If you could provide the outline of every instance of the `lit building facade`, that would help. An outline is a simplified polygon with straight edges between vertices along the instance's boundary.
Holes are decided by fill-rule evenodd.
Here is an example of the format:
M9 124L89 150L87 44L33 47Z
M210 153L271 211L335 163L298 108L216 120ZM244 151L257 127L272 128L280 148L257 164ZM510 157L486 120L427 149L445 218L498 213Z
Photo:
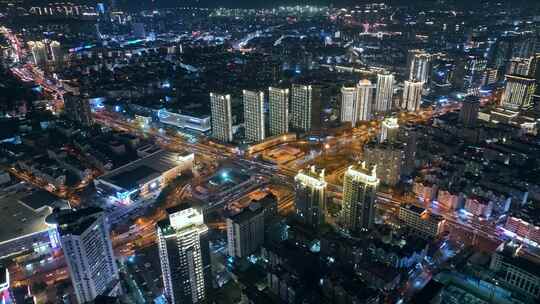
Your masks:
M518 243L502 243L492 255L492 256L489 268L496 274L497 278L503 285L528 297L531 301L531 303L537 300L540 296L540 272L538 269L538 264L519 255L516 253L522 248Z
M523 76L527 77L530 76L534 69L533 65L534 63L533 61L534 57L529 57L531 58L512 58L509 63L508 66L507 74L510 75L514 75Z
M463 203L464 199L463 195L461 193L443 189L439 189L438 191L437 198L437 207L442 210L447 211L454 211L458 209Z
M56 63L62 63L64 60L64 55L63 50L60 43L57 41L52 41L49 45L49 47L51 55L52 60Z
M532 99L536 89L536 82L534 78L525 77L516 75L506 75L506 86L503 94L501 100L501 106L506 109L513 110L526 109L532 107Z
M482 197L472 196L466 198L465 203L465 210L475 216L483 217L487 219L491 216L493 209L493 202L489 200Z
M343 184L343 198L341 218L342 223L345 229L352 233L364 231L372 227L374 220L374 205L377 188L380 182L376 174L376 166L368 166L365 162L349 167L345 173Z
M350 122L353 127L355 127L358 121L358 111L357 94L357 90L356 86L354 87L345 87L345 86L341 88L341 122Z
M373 95L374 85L369 80L365 79L360 81L357 85L357 93L358 121L370 121L372 114L372 109Z
M211 269L208 238L208 229L203 220L203 214L188 204L183 205L167 210L168 217L157 224L158 249L162 272L164 288L164 294L169 303L179 304L190 303L202 303L207 299L211 277Z
M220 141L225 142L231 142L233 138L232 121L232 117L231 96L227 94L227 95L212 93L210 93L211 116L212 132L212 137Z
M299 221L314 228L318 228L324 221L324 215L326 203L326 190L327 184L325 180L324 170L317 170L314 166L308 171L300 171L295 178L296 185L295 192L295 197L296 215Z
M404 81L404 87L401 105L401 109L411 112L417 112L420 108L423 90L424 82L412 81Z
M44 42L40 41L29 41L28 44L30 52L32 53L33 63L38 66L42 66L46 64L47 62L47 48Z
M368 163L376 165L376 173L382 184L393 187L399 183L403 166L405 159L405 152L400 144L385 143L379 144L369 144L364 146L364 158Z
M385 113L391 110L393 105L394 75L387 73L389 74L377 74L377 82L375 104L375 112L381 113Z
M269 131L271 136L275 136L288 133L289 131L289 89L282 89L273 87L269 87L268 100L269 98Z
M162 189L168 185L171 181L184 173L193 169L194 153L178 153L164 150L160 150L145 157L110 171L94 180L94 185L100 194L107 197L113 203L119 205L128 205L155 198L160 194Z
M440 216L431 213L427 210L413 205L404 205L399 207L399 211L398 218L407 226L411 228L420 233L423 237L432 238L437 236L443 232L445 220Z
M534 242L540 245L540 227L534 225L522 219L511 216L509 216L505 224L505 229L515 234L520 237Z
M431 71L431 66L432 56L424 52L419 52L412 55L411 60L409 74L409 81L421 82L427 85L429 78Z
M243 93L244 118L245 126L245 137L247 141L252 142L259 142L265 139L265 129L264 106L264 92L259 92L244 90Z
M390 117L392 118L386 118L382 121L381 126L381 131L379 141L381 143L387 141L392 143L396 141L398 137L399 132L399 128L398 119L396 118Z
M258 204L253 204L247 208L246 208L239 213L226 219L227 231L227 238L228 254L233 257L244 258L255 252L264 243L265 221L265 214L262 206L253 206Z
M308 85L292 84L291 101L291 125L296 131L307 132L318 129L320 124L321 87Z
M77 300L79 304L91 302L99 295L110 295L116 293L119 277L118 270L109 233L109 226L108 221L102 209L98 208L88 208L76 210L63 210L53 214L46 220L50 223L56 225L62 247Z

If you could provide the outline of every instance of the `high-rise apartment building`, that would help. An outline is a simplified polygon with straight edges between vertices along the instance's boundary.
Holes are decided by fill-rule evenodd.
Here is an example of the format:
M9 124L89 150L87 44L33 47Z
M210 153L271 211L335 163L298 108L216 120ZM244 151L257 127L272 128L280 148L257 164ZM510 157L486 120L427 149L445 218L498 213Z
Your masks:
M536 89L536 82L534 78L525 77L517 75L506 75L506 86L503 94L501 100L501 106L506 109L512 110L516 110L530 108L532 105L532 101L533 95Z
M88 208L76 210L62 210L52 214L47 220L51 224L55 224L64 254L77 300L79 304L92 302L99 295L112 295L118 288L119 277L109 232L109 225L103 210L99 208Z
M227 218L226 220L227 230L227 236L228 254L233 257L244 258L255 252L264 242L265 226L265 214L263 206L254 203L237 214Z
M414 81L421 82L427 85L429 78L431 71L431 65L432 57L430 54L423 52L419 52L411 55L411 60L409 74L409 81Z
M47 62L47 49L45 44L41 41L31 41L27 43L32 54L33 62L34 64L38 66L42 66L46 64Z
M376 165L376 173L382 184L393 187L399 183L405 159L405 151L402 143L385 142L380 144L374 143L370 143L364 146L364 158L367 163Z
M416 126L411 125L401 126L399 130L399 138L404 144L405 158L404 165L402 169L402 174L406 175L410 175L414 171L416 164L416 159L418 136L418 132Z
M293 84L291 92L291 125L296 131L307 132L318 129L320 126L321 104L322 92L320 86L308 85Z
M64 60L64 54L61 45L58 41L53 41L49 44L49 48L52 60L56 63L58 64L63 62Z
M383 74L377 74L377 82L375 104L375 112L385 113L391 110L393 105L393 93L394 75L387 73Z
M534 70L533 63L534 65L534 57L529 57L531 58L512 58L510 61L508 65L507 74L510 75L515 75L529 77Z
M232 115L231 96L227 94L227 95L212 93L210 93L210 97L212 129L212 137L220 141L225 142L231 142L233 138L232 123Z
M401 109L411 112L417 112L420 108L424 82L406 81L404 83L404 87L401 105Z
M479 98L477 96L469 95L464 99L462 103L462 107L460 111L459 118L460 122L466 127L475 127L478 119L478 116L480 104Z
M271 136L281 135L289 132L289 89L282 89L273 87L269 87L268 100L269 98L269 131Z
M358 115L357 90L356 86L352 87L347 87L343 86L341 89L341 107L340 111L341 115L341 122L350 122L353 127L357 125L358 119Z
M179 304L192 303L202 303L207 299L211 278L211 269L208 238L208 229L204 222L202 213L188 204L184 204L167 210L168 218L157 223L158 248L162 272L164 288L164 294L169 303Z
M324 215L326 203L326 189L327 185L324 174L324 170L318 170L314 167L311 167L311 169L307 171L300 171L295 178L296 185L295 194L295 198L296 214L299 221L313 228L318 228L324 221Z
M381 143L386 142L384 141L392 142L392 143L396 141L398 137L399 132L399 128L398 119L394 117L388 117L383 120L381 124L381 131L379 141Z
M368 121L371 119L372 113L373 91L375 87L369 80L365 79L360 81L357 85L357 93L358 121Z
M254 142L259 142L264 140L265 136L265 129L264 106L264 93L259 91L259 92L243 90L244 121L245 123L245 137L247 141Z
M482 57L476 56L471 55L466 58L464 64L464 76L463 81L464 85L463 89L467 94L478 95L480 87L483 85L484 76L487 66L487 60Z
M380 182L376 174L376 166L367 166L366 161L356 165L350 166L345 173L343 183L343 200L341 214L341 220L345 229L352 233L364 231L372 227L374 220L374 205L377 188Z
M89 100L78 95L76 95L69 93L63 95L64 101L64 114L72 121L79 123L84 126L89 126L93 124L92 112L90 107Z

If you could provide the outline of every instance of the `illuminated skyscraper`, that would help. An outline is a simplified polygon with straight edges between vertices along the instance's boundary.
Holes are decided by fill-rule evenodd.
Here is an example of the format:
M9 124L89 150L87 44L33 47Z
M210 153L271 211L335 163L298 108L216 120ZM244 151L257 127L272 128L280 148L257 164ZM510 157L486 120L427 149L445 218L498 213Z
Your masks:
M324 221L324 214L326 203L326 188L327 184L325 180L324 170L318 171L314 166L308 171L301 171L296 175L295 180L296 184L295 195L296 214L298 219L303 223L314 228L318 228Z
M424 82L419 82L405 81L401 106L402 109L411 112L417 112L420 108Z
M423 50L419 49L409 49L411 50L408 50L406 61L407 59L407 74L409 75L413 74L411 70L416 56L425 53Z
M385 118L381 124L381 131L380 138L379 142L381 143L386 141L391 142L395 142L397 139L399 131L399 127L397 118Z
M33 57L33 61L35 65L40 66L44 66L47 62L47 51L45 43L44 43L40 41L29 41L28 45Z
M358 121L368 121L371 119L372 111L372 106L374 86L369 80L365 79L360 81L357 85L357 93Z
M482 84L484 86L493 84L497 82L498 80L498 70L494 68L488 68L484 71L483 75Z
M243 90L244 121L245 123L245 137L247 141L254 142L259 142L265 139L265 134L264 104L264 93L259 91L259 92Z
M203 214L188 204L184 204L167 210L168 216L165 220L158 222L156 227L158 240L158 248L163 278L164 294L170 303L179 304L190 303L203 303L207 298L211 276L211 269L208 238L208 229L203 220Z
M352 87L345 87L345 86L341 88L341 122L351 122L352 126L356 126L358 119L358 109L357 88L356 86Z
M393 90L394 76L391 74L378 74L377 77L376 100L375 103L375 111L381 113L389 112L392 108L393 96Z
M50 51L52 60L56 63L62 63L64 59L63 56L64 56L63 51L61 45L58 41L52 41L49 46Z
M223 142L231 142L233 138L232 125L232 119L231 98L229 94L225 95L213 93L210 93L210 98L212 121L212 137L219 140Z
M419 52L411 55L411 60L409 74L409 81L414 81L423 82L425 85L428 81L431 70L431 63L432 57L430 54L423 52Z
M374 220L374 203L376 194L376 190L379 184L379 180L376 175L376 166L367 166L365 162L349 167L344 176L343 187L343 200L341 214L341 219L345 229L352 233L364 231L372 227Z
M476 126L478 115L480 103L478 96L468 95L462 103L462 107L460 111L460 122L466 127L472 127Z
M273 87L269 87L269 127L270 135L273 136L284 134L289 132L289 89L282 89Z
M316 129L318 129L320 124L321 88L317 86L293 84L292 86L291 99L291 125L296 131L307 132Z
M511 110L516 110L520 109L529 108L532 106L532 98L534 93L536 89L536 82L534 78L525 77L517 75L506 75L506 86L503 94L501 100L501 107Z
M507 73L509 75L528 76L533 72L534 68L533 66L534 62L534 57L529 57L531 58L512 58L509 63Z
M91 303L98 295L112 295L118 284L119 276L109 233L109 225L103 210L99 208L87 208L76 210L64 210L54 213L46 219L48 223L57 225L57 229L72 283L78 304Z
M462 78L463 76L463 87L464 91L468 94L478 95L480 87L483 85L484 78L484 74L487 67L487 60L482 57L470 55L465 58L464 61L460 63L462 65L463 71Z

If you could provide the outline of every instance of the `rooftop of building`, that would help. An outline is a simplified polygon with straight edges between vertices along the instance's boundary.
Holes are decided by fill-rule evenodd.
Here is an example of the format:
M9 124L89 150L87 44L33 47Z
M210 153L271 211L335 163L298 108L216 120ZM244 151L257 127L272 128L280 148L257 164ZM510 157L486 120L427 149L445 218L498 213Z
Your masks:
M497 253L501 255L504 262L512 265L522 270L530 273L536 276L537 278L540 277L540 264L530 260L520 255L516 255L516 252L518 252L519 245L509 242L503 244L498 248Z
M59 210L47 217L46 221L50 224L55 224L60 234L68 234L79 235L83 233L95 222L97 218L103 214L103 209L96 207L87 207L89 208L77 209L79 210L71 209Z
M136 189L140 185L145 183L154 179L163 173L180 165L181 158L189 156L191 153L179 153L161 150L144 158L134 161L105 174L98 178L99 179L115 185L123 189L129 190Z
M2 197L0 207L0 222L5 227L9 227L9 229L0 229L0 243L8 242L15 239L21 238L45 231L49 229L49 227L46 223L45 219L52 213L52 208L40 208L37 210L32 208L21 202L20 198L24 197L24 194L16 194Z
M252 209L251 205L250 207L245 208L240 212L236 214L229 217L229 219L236 223L242 223L249 220L254 217L263 213L264 212L264 208L262 206L254 207Z
M426 209L412 204L406 204L401 206L403 207L402 208L409 210L419 215L420 215L427 210Z
M37 212L41 211L45 207L52 207L65 208L69 206L69 204L58 197L44 190L38 189L27 195L20 198L20 202L26 206Z

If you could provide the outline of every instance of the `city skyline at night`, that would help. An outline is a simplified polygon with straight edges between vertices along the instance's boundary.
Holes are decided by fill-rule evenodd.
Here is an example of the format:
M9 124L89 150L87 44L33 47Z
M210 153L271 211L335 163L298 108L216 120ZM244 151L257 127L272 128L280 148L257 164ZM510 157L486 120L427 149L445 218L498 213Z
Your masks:
M249 1L245 0L59 1L29 0L0 0L0 223L0 303L13 304L157 303L162 304L325 304L482 303L535 304L540 297L540 1L389 0L385 1L322 0Z

